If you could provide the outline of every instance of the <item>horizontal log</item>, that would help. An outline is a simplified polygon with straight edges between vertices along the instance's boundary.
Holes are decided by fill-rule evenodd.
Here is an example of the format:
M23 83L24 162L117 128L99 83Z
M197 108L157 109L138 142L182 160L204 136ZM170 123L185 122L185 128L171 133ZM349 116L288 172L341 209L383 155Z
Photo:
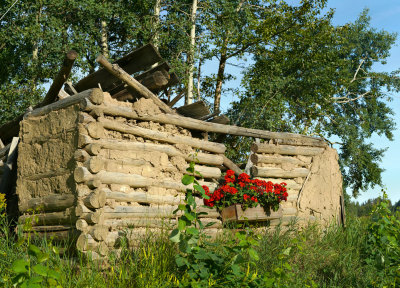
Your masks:
M183 201L185 197L183 193L177 196L167 195L158 195L150 194L146 192L133 192L129 193L119 192L114 192L107 188L104 188L103 191L105 191L107 199L113 199L119 202L133 202L153 204L160 204L177 205L184 202ZM197 205L203 205L202 199L197 199Z
M71 209L67 209L66 211L60 212L45 213L41 214L29 215L23 215L18 218L18 223L22 224L29 223L33 226L53 225L72 224L77 220L77 217L73 214Z
M221 176L221 171L219 168L215 167L210 167L198 165L195 166L195 171L200 173L203 178L208 178L219 179ZM200 176L196 173L193 175L198 176Z
M222 155L214 154L210 154L199 152L195 153L191 153L187 156L174 147L170 145L150 143L136 142L117 140L106 139L94 140L84 135L80 135L80 146L85 147L84 149L91 155L98 155L102 149L116 150L120 150L124 151L128 150L144 152L159 152L164 153L171 157L176 156L184 157L186 161L190 162L194 160L195 163L200 164L204 164L208 165L217 166L221 165L223 161Z
M103 118L99 118L98 121L107 129L121 132L122 133L132 134L138 136L149 139L164 142L175 144L183 144L200 149L211 152L219 154L223 154L225 152L226 148L224 144L216 143L208 141L197 139L190 137L186 136L174 135L164 132L157 131L136 126L129 126L125 124L118 123L118 122Z
M251 151L255 153L266 153L273 154L290 155L294 155L313 156L321 153L326 149L319 147L305 147L301 146L281 145L277 145L265 143L253 143L251 147Z
M100 224L102 223L104 219L104 215L103 211L99 210L94 211L96 212L91 212L83 214L83 215L79 217L84 220L89 224Z
M83 123L85 124L89 123L94 122L97 120L95 119L90 115L86 113L82 112L80 112L78 118L79 123Z
M92 213L93 211L89 209L86 205L81 202L83 201L80 201L76 204L75 209L75 215L77 216L81 216Z
M86 167L77 167L74 172L74 177L75 181L79 183L86 182L92 180L98 180L105 184L113 184L128 185L134 188L150 187L152 186L156 187L160 187L169 189L173 189L184 192L189 188L192 189L192 185L186 186L180 183L169 180L159 180L146 177L140 175L101 171L96 174L91 174ZM202 185L207 185L211 191L215 188L216 184L202 181L198 181Z
M66 242L71 243L75 241L78 237L78 233L79 232L74 229L70 229L72 230L56 231L47 231L43 232L35 231L24 232L23 235L24 237L28 237L32 239L43 239L45 238L50 240L54 242Z
M104 207L104 215L105 219L120 218L158 218L156 217L165 218L174 218L178 215L173 214L173 212L178 206L159 206L155 207L149 206L117 206L113 208L109 207ZM206 218L216 218L220 216L217 211L212 209L199 207L196 212L207 212L207 215L202 215L199 217Z
M284 170L280 168L264 167L260 167L254 166L252 167L251 168L251 174L255 177L270 177L285 178L289 178L306 177L308 174L310 170L306 168L295 168L291 170Z
M26 201L22 198L19 202L19 210L23 213L28 211L26 210L32 210L32 212L38 211L51 212L63 211L68 208L73 206L75 199L74 195L70 194L53 194L45 196L38 198L33 198Z
M91 226L89 226L87 230L87 233L91 235L95 240L100 241L104 241L109 231L108 232L108 227L101 225L95 224L97 225Z
M89 89L77 94L58 101L43 107L35 109L24 116L26 118L40 116L47 114L53 111L60 110L75 104L82 103L82 100L86 99L90 100L93 104L99 104L103 103L104 99L103 92L98 87L93 89Z
M83 219L79 219L77 220L75 225L77 230L84 232L87 232L89 228L89 224L86 222L87 221Z
M255 165L263 163L266 164L279 164L286 163L301 166L305 166L309 165L311 162L310 160L307 164L307 162L305 162L293 157L281 156L271 156L259 154L252 154L251 156L251 160L253 163Z
M99 107L105 115L117 116L144 121L151 121L164 124L170 124L189 129L240 136L245 136L264 139L293 139L297 140L296 144L299 145L323 147L327 147L327 143L323 139L304 135L284 132L273 132L261 130L228 125L203 121L174 114L139 115L129 107L122 107L114 105L108 105ZM91 109L90 104L87 109Z
M19 224L17 227L17 230L23 232L30 232L28 231L35 232L43 232L60 231L64 231L74 229L74 226L72 225L53 225L39 226L35 226L31 227Z
M84 164L88 169L91 173L97 173L101 171L102 170L104 170L112 172L116 172L123 171L130 167L138 167L143 166L147 164L147 161L146 161L142 159L131 159L113 160L98 156L99 157L93 157L91 158Z
M170 229L175 228L177 223L176 219L168 219L146 218L130 218L126 219L110 219L104 220L104 226L111 228L109 229L117 230L127 228L137 228L141 227L152 228L163 228ZM205 225L212 222L215 223L207 228L222 228L222 223L220 220L213 218L201 218L201 222Z

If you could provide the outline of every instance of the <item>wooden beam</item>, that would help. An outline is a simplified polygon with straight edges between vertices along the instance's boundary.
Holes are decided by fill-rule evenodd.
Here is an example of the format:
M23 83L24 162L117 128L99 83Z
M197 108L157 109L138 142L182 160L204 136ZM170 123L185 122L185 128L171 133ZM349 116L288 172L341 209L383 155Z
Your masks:
M239 175L244 172L237 166L237 165L224 155L222 155L223 159L223 165L229 169L234 171L236 175Z
M295 168L291 170L284 170L280 168L266 167L260 167L254 166L252 167L251 168L251 172L254 177L263 177L284 178L290 178L305 177L309 174L310 170L306 168Z
M281 145L277 145L265 143L253 143L251 147L251 151L255 153L281 154L284 155L294 155L313 156L321 153L326 149L319 147L307 147L301 146Z
M143 121L151 121L164 124L170 124L189 129L241 136L245 136L264 139L296 139L299 145L322 147L326 147L327 143L322 139L304 135L284 132L272 132L263 130L240 127L209 122L202 121L200 120L173 114L137 115L137 113L130 108L113 105L109 105L105 106L95 107L100 111L106 115L118 116ZM87 108L88 110L96 108L88 103Z
M101 54L97 57L96 61L102 65L106 70L119 79L127 84L131 88L138 92L144 97L148 99L152 99L157 106L163 111L165 112L174 114L175 112L167 105L163 102L148 89L131 76L116 64L112 64Z
M68 78L70 74L73 64L78 55L76 51L72 50L67 53L63 62L63 64L59 72L53 81L53 82L44 99L41 103L35 106L35 108L37 108L45 106L54 102L57 98L58 94L62 87L64 83Z

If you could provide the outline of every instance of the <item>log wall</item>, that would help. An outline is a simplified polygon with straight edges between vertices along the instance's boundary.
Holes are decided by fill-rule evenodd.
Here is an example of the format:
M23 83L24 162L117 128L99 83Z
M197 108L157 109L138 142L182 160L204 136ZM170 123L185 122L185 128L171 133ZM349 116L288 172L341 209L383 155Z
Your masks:
M83 252L93 251L101 256L106 255L110 249L117 249L126 239L131 246L147 231L158 231L171 228L176 224L177 217L172 213L185 197L186 186L181 184L181 179L192 160L196 161L196 170L202 174L201 185L207 185L212 192L221 176L220 167L227 164L224 145L208 141L207 132L198 139L191 134L192 130L216 132L224 131L222 126L230 127L231 133L269 137L276 136L280 138L252 146L252 175L275 182L287 182L289 193L288 201L282 204L284 217L270 222L273 227L282 221L285 226L291 218L298 216L308 220L312 218L310 206L301 198L313 167L314 158L324 154L328 148L319 139L298 135L286 133L275 133L224 125L211 126L205 122L163 112L152 100L143 98L134 103L119 102L97 88L87 90L31 112L21 123L18 165L17 194L19 198L20 222L22 229L25 222L34 220L33 229L36 234L54 236L58 239L76 240L77 249ZM214 235L222 226L218 213L214 209L198 208L209 213L202 218L204 222L216 222L206 232ZM202 200L198 198L198 204L202 204Z

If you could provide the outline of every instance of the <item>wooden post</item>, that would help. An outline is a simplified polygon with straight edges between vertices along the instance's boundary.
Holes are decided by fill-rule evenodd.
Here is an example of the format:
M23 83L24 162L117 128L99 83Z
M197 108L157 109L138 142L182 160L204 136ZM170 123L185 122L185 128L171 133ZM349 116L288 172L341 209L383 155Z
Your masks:
M74 62L78 55L76 51L72 50L67 53L62 66L59 72L54 80L43 101L34 108L37 108L42 107L52 103L53 102L54 102L65 81L67 80L69 76Z

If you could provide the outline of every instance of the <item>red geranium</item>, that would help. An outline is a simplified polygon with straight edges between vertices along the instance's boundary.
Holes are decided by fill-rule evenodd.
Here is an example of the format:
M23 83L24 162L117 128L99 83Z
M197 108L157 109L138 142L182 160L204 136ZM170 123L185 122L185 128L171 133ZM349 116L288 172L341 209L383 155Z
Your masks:
M224 177L224 181L215 189L213 193L210 192L207 186L203 186L207 195L211 198L209 199L204 199L204 205L211 207L216 207L220 209L236 204L241 204L244 209L251 207L255 207L259 204L265 208L271 208L276 211L279 207L279 203L284 200L286 202L288 194L286 187L286 183L274 184L270 181L266 181L258 179L251 179L249 175L245 173L240 174L236 179L234 171L228 170Z

